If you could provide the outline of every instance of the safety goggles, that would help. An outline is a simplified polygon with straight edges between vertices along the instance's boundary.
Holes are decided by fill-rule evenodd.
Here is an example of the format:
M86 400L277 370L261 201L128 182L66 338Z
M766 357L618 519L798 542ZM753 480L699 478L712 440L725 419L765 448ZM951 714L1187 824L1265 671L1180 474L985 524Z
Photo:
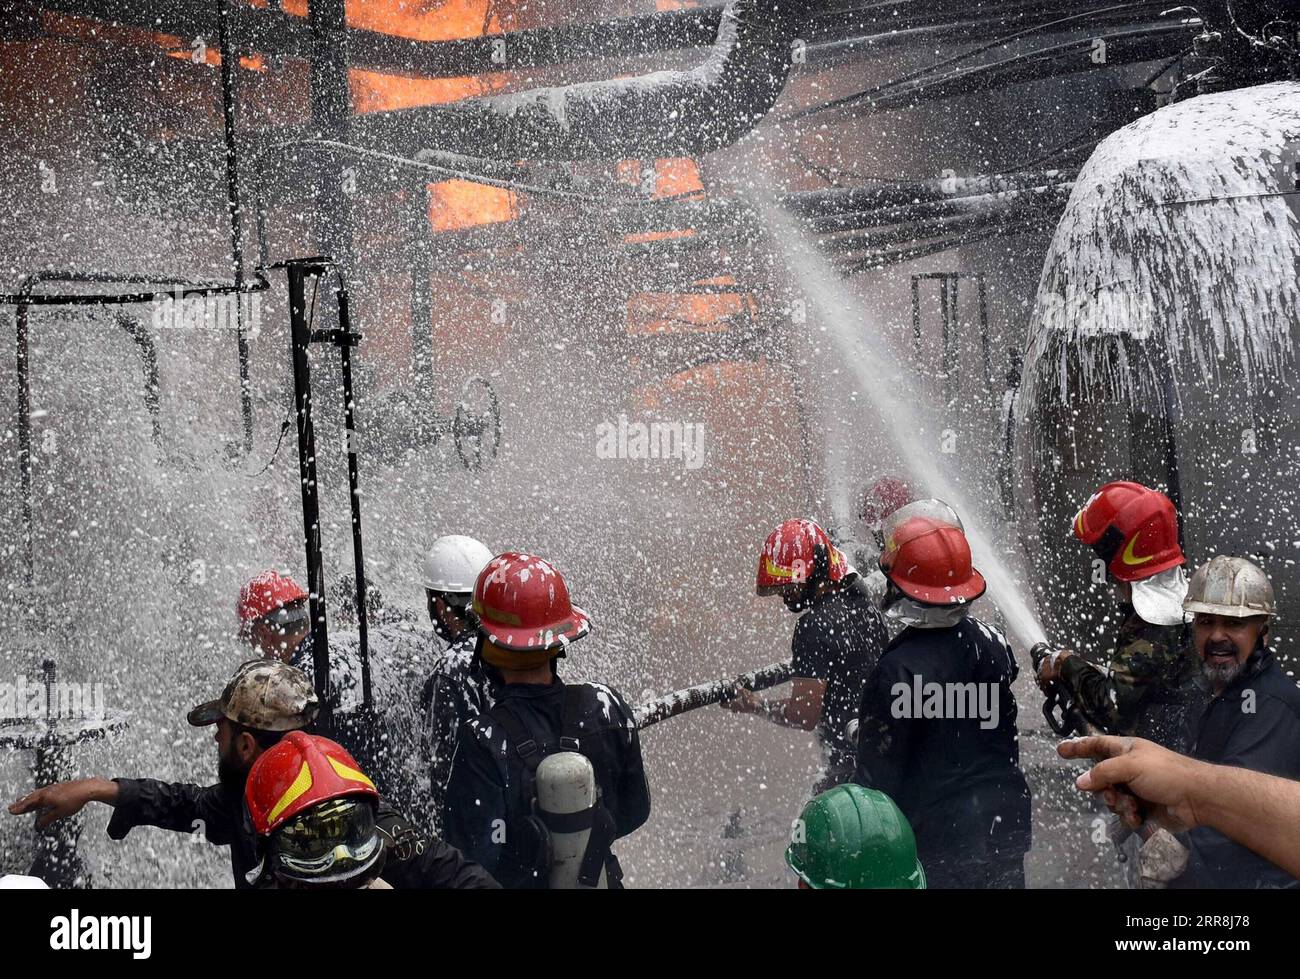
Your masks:
M289 606L282 607L261 617L258 621L277 633L284 635L299 631L309 626L310 620L310 612L306 605Z
M277 874L306 883L326 884L354 877L364 872L377 860L383 844L375 825L373 805L366 801L341 799L314 808L287 823L276 832L273 838L273 865Z

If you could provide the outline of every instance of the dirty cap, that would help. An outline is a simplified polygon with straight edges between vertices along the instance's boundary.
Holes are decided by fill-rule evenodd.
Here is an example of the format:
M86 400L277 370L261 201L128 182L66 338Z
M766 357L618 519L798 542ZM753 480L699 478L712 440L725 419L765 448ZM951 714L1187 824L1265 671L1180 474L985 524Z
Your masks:
M314 719L320 704L311 682L304 672L280 661L272 659L259 659L243 663L228 683L219 698L196 706L187 715L188 722L195 726L211 725L224 718L243 726L262 731L281 732L306 728Z

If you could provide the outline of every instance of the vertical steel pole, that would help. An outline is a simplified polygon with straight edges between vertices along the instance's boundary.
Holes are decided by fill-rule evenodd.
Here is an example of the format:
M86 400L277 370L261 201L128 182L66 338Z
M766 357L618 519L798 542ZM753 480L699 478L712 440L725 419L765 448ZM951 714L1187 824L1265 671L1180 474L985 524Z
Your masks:
M25 584L30 589L34 583L34 541L32 487L31 417L28 306L19 304L16 308L16 324L18 399L17 411L18 415L19 459L24 529Z
M989 331L988 308L985 275L981 272L976 274L978 290L979 318L984 372L987 388L992 391L993 385L993 371L991 349L991 339Z
M350 313L348 293L340 272L337 298L340 336L341 371L345 402L344 411L354 558L359 645L362 673L363 703L367 712L372 708L372 693L368 641L368 618L362 537L361 504L359 489L359 459L355 425L355 400L352 386Z
M306 564L309 583L309 601L313 642L314 681L320 704L318 722L323 731L330 732L333 725L332 706L329 699L329 649L324 597L325 591L319 510L315 439L311 413L312 407L309 349L311 328L306 307L305 284L307 276L320 274L316 265L291 261L287 266L288 275L292 357L295 395Z
M919 281L919 276L914 274L911 278L912 320L914 347L915 364L920 365L922 340L920 308Z
M239 200L238 156L236 141L236 108L237 54L231 48L229 25L229 0L217 0L219 22L222 100L224 127L227 188L227 205L230 217L231 247L236 290L235 299L237 352L240 381L240 391L245 453L251 452L253 443L253 417L249 373L248 344L243 321L243 297L244 275L242 215Z
M955 400L954 387L954 367L952 353L952 300L950 296L950 277L942 274L939 278L940 284L944 397L946 407L951 408Z

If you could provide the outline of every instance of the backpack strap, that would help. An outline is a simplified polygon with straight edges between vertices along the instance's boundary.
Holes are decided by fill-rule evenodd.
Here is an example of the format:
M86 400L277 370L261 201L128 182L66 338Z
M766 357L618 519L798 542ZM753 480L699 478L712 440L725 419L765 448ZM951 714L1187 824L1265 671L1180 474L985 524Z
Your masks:
M579 684L566 685L565 685L561 717L560 750L580 753L580 735L582 731L580 707L583 686Z
M543 757L540 745L530 736L522 723L511 709L508 703L498 703L488 713L496 722L500 723L506 732L508 745L518 756L528 772L534 774Z

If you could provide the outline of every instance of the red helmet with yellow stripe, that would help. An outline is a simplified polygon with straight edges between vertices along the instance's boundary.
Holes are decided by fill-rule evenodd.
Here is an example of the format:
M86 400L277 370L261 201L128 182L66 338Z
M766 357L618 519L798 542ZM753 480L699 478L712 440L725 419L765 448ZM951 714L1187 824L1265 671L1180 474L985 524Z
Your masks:
M384 847L375 823L378 791L345 748L325 738L294 730L256 759L245 784L245 801L256 832L267 841L261 870L282 886L311 887L355 887L375 878L383 868Z
M1164 494L1134 482L1116 481L1104 485L1088 500L1075 517L1072 531L1080 541L1090 546L1104 560L1111 575L1120 581L1131 582L1141 581L1185 562L1179 543L1177 516L1173 503Z
M293 730L258 758L250 771L245 788L245 799L256 832L265 837L305 810L321 802L350 795L362 795L377 801L379 797L377 789L348 752L340 745L326 738Z
M791 519L783 522L767 538L759 558L756 580L756 593L762 596L776 594L786 587L821 580L833 583L841 581L851 570L846 557L832 542L826 531L810 519Z

